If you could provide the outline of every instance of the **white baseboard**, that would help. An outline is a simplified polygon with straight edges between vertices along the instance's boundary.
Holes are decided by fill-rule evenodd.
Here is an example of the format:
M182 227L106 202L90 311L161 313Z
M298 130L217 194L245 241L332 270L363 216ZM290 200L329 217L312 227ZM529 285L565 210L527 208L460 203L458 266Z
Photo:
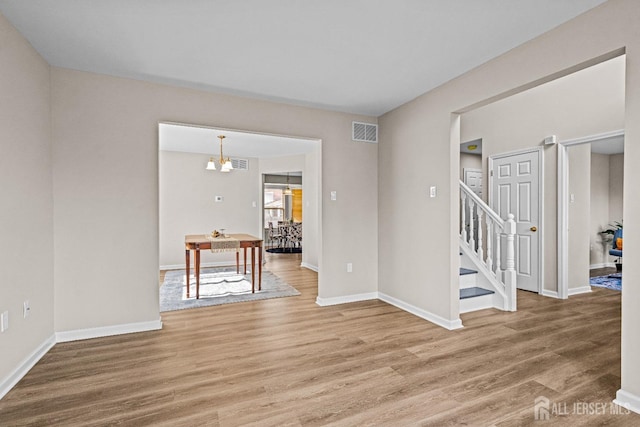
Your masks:
M149 331L162 329L162 322L160 318L154 321L125 324L102 327L75 330L59 332L55 333L56 342L65 342L89 339L132 333Z
M55 335L53 335L47 339L35 350L26 358L18 366L12 373L0 382L0 400L19 382L40 359L55 345L56 341Z
M573 288L569 288L568 290L568 294L569 296L592 292L591 286L581 286L583 287Z
M616 267L615 263L600 263L596 264L591 264L589 268L591 269L610 268L614 268Z
M371 293L357 294L338 297L326 298L322 298L318 296L316 299L316 304L320 306L328 306L349 303L370 300L378 299L378 292L373 292Z
M554 291L543 289L541 295L548 297L559 299L560 299L559 295L557 291Z
M616 404L636 413L640 414L640 396L638 396L620 389L616 392L616 397L612 402Z
M435 314L419 308L390 296L383 293L378 292L378 298L383 301L388 303L408 312L431 322L446 329L451 330L458 329L463 327L461 319L449 320Z
M303 267L311 270L317 273L319 269L318 268L317 266L313 265L303 262L301 263L301 267Z

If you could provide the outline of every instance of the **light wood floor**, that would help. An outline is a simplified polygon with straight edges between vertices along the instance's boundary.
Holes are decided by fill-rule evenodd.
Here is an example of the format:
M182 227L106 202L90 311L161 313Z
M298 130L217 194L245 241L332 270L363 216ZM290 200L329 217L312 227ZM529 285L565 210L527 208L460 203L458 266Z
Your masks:
M199 426L270 425L472 425L476 426L543 425L640 425L640 414L610 415L609 405L620 385L620 293L602 289L563 302L520 291L517 314L490 310L463 315L464 329L450 332L378 300L328 307L315 305L317 274L299 267L299 255L269 256L267 267L302 292L302 296L163 313L164 328L160 331L57 344L0 403L0 425L133 425ZM534 423L534 398L544 396L571 413L575 404L606 404L606 415L572 414L554 418L550 423Z

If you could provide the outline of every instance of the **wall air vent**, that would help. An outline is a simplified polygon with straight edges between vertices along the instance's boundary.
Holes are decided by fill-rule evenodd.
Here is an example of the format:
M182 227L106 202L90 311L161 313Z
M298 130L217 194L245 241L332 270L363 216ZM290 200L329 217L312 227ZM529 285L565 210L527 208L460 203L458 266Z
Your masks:
M249 170L249 163L248 159L231 158L231 162L234 170Z
M378 127L376 124L372 124L359 122L352 122L352 140L373 143L378 143L377 134Z

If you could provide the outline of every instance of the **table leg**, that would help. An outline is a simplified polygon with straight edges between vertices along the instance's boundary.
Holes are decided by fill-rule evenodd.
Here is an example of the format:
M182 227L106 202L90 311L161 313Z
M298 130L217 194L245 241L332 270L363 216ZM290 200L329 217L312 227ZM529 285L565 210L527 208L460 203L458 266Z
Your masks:
M262 265L263 249L261 245L258 249L259 249L259 263L258 267L259 271L258 280L258 289L261 290L261 285L262 269Z
M185 251L186 267L186 292L187 298L189 298L190 286L190 281L189 283L190 277L190 249L186 249Z
M255 293L255 247L251 246L251 275L252 289L252 293Z
M239 274L239 250L236 250L236 264L237 274Z
M195 261L195 265L196 285L196 299L199 299L200 274L200 249L196 247Z
M244 251L244 273L246 276L247 272L247 249L245 246Z

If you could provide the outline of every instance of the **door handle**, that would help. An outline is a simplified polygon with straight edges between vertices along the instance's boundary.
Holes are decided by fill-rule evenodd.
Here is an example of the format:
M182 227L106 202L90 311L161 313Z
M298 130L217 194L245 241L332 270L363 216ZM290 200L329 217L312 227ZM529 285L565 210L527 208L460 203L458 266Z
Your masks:
M537 231L537 227L534 226L529 229L533 232L536 232Z

